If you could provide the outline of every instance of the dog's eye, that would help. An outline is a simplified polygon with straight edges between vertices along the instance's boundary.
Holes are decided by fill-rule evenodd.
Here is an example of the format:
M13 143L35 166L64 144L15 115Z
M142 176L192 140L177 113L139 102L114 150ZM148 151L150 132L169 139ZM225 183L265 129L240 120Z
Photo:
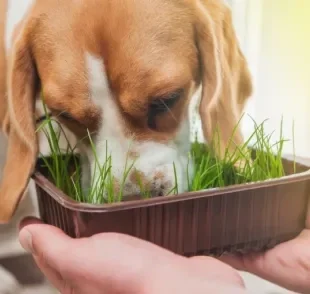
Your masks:
M161 114L163 114L170 111L171 108L177 103L181 96L183 92L182 88L172 93L167 96L161 97L158 98L153 100L149 105L148 114L148 126L153 129L157 128L156 127L156 117Z
M66 112L61 112L60 114L59 112L59 117L66 120L71 121L75 121L75 120L70 113Z

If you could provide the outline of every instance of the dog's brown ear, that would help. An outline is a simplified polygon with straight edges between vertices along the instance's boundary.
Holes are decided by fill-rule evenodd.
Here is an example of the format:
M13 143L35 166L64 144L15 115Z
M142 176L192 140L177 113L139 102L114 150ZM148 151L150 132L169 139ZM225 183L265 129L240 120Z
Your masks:
M201 66L202 95L199 110L202 122L204 136L207 142L212 145L218 156L222 158L228 150L232 155L236 150L236 146L243 144L243 139L239 125L245 103L247 99L252 93L252 82L246 61L240 49L233 27L231 12L228 6L220 0L196 0L196 26L197 44L200 58Z
M7 98L9 119L8 142L7 160L4 168L2 181L0 188L0 222L5 223L10 221L27 187L36 162L38 149L35 128L34 113L34 109L36 90L36 72L31 51L30 35L30 30L23 32L18 36L14 46L11 51L8 64L7 89Z

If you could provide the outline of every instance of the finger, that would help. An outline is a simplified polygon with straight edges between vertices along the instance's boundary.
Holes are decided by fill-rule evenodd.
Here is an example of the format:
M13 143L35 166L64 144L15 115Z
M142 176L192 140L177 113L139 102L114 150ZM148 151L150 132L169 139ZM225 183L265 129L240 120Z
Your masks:
M235 254L237 255L225 254L218 258L218 259L223 262L231 266L237 270L241 271L245 271L244 258L244 256L243 255ZM254 254L251 253L246 255L246 258L250 259L256 254Z
M219 278L219 280L223 280L224 279L225 281L233 283L242 287L246 287L243 280L239 274L232 266L220 261L215 258L210 257L206 256L196 256L190 258L190 261L195 268L195 270L198 270L202 273L204 273L209 276L213 274L215 278ZM210 268L214 269L212 273L210 273Z
M36 257L43 261L51 267L60 272L67 265L66 258L71 246L72 240L59 229L55 227L43 224L39 220L35 219L29 219L29 218L24 221L20 224L21 229L19 233L19 239L21 244L24 249L32 254Z
M24 227L31 224L43 224L42 220L41 220L38 218L30 216L31 217L27 217L22 220L19 225L19 230L20 230Z
M42 260L36 257L34 257L36 263L39 268L47 279L56 289L62 293L65 293L64 289L66 288L66 282L63 278L60 273L55 270L55 269L51 267Z
M229 264L239 270L250 272L263 278L293 291L301 293L310 292L310 231L305 230L295 239L279 245L274 248L263 253L248 254L243 256L224 256L220 258L220 260Z

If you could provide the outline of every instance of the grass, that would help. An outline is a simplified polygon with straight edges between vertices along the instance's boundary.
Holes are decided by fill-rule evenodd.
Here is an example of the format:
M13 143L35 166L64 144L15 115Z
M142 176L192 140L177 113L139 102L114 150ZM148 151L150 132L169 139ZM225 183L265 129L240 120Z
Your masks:
M272 134L265 135L265 121L257 125L253 119L255 126L254 131L245 143L236 150L239 151L234 154L225 153L224 159L220 160L216 157L212 153L205 144L199 143L197 139L193 142L189 157L193 160L195 173L192 182L187 175L188 191L197 191L207 189L267 180L284 176L285 172L282 163L283 148L286 141L283 137L282 129L283 121L281 121L279 138L276 143L272 143ZM102 164L99 160L90 132L87 136L95 159L94 173L99 175L95 181L93 176L89 190L83 190L81 182L82 168L79 161L76 156L77 146L70 146L68 140L68 146L65 150L61 150L59 146L59 140L61 133L65 134L61 126L57 121L47 115L47 119L39 126L38 131L43 130L48 141L51 152L51 157L41 157L48 172L50 180L61 190L76 201L95 204L110 203L122 201L123 192L125 187L126 180L131 172L134 168L134 161L129 164L128 155L124 165L123 178L117 182L113 176L112 171L113 159L108 151L108 142L106 142L105 160ZM143 184L142 179L138 180L142 198L149 198L151 195L147 188ZM174 168L175 185L167 195L178 194L178 185L175 165ZM255 157L252 161L247 151L251 141L255 153ZM53 126L53 123L59 124L60 132L56 132ZM238 161L243 161L242 167L236 169L235 166Z
M231 185L262 181L269 179L283 177L285 173L282 161L283 146L286 141L283 137L281 131L279 140L275 143L271 143L272 135L265 135L264 129L265 121L259 125L255 124L254 132L250 136L243 145L235 150L239 151L232 155L227 154L221 161L215 157L206 145L201 144L197 142L192 143L192 148L191 152L195 165L195 175L190 190L195 191L212 188L229 186ZM255 151L255 158L252 160L248 153L248 149L250 141L254 141L252 147ZM235 166L238 161L242 161L243 165L237 168Z

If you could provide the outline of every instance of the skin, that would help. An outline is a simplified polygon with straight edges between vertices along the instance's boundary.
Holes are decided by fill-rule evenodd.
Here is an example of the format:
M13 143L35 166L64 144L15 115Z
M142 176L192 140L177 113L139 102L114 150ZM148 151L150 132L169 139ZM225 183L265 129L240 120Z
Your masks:
M81 239L72 239L68 237L59 229L43 224L38 219L27 219L21 223L20 242L24 248L32 253L37 264L52 284L63 294L85 294L89 293L96 294L103 293L107 294L122 293L135 294L176 293L180 294L191 293L210 293L237 294L246 293L242 279L232 267L215 259L207 257L186 258L174 254L169 251L147 242L125 235L111 233L99 234L89 238Z
M258 253L241 256L223 256L221 260L239 270L250 272L294 292L301 293L310 293L310 230L305 228L298 237L290 241L283 243L268 251L263 253Z
M44 224L38 219L28 218L21 223L20 232L20 242L24 248L32 253L38 265L45 275L61 293L102 293L103 288L107 294L112 293L164 293L247 293L242 280L237 271L240 270L250 272L290 290L299 293L310 293L310 229L305 229L297 238L279 245L269 251L241 256L224 256L219 259L208 257L201 257L187 258L179 256L150 243L129 236L111 233L99 234L89 238L72 240L58 229Z

